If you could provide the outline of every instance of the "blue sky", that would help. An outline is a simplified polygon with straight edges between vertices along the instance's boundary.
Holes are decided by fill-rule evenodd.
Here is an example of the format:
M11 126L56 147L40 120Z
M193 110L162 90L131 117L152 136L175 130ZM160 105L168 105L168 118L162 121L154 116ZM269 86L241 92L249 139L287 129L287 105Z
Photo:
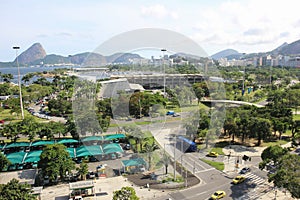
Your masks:
M40 42L48 54L71 55L82 52L93 51L104 42L114 36L132 30L143 28L161 28L171 30L183 34L198 43L209 55L228 48L232 48L244 53L258 52L271 50L285 42L291 42L300 39L300 19L298 1L294 0L277 1L265 0L217 0L213 1L201 0L192 0L188 1L178 0L162 0L158 1L136 0L113 0L109 1L95 0L53 0L49 1L33 0L20 1L14 0L0 0L1 5L0 10L1 25L0 38L0 61L12 61L16 55L11 46L19 45L22 52L36 42Z

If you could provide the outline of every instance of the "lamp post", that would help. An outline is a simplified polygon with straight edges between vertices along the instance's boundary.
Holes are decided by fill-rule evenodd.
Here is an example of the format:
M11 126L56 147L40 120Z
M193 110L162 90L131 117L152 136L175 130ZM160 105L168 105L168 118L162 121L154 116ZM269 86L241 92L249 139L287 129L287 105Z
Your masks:
M168 51L165 49L161 49L163 56L163 81L164 79L163 84L163 88L164 98L165 96L165 88L166 82L165 75L165 71L164 56L164 52Z
M19 46L15 46L12 48L16 50L16 62L18 70L18 77L19 93L20 103L21 111L22 121L24 118L23 104L22 97L21 85L20 70L18 60L18 51L20 48Z
M174 170L174 181L176 181L176 153L175 155L176 149L176 136L175 134L174 143L174 153L173 151L174 155L174 168L173 166Z

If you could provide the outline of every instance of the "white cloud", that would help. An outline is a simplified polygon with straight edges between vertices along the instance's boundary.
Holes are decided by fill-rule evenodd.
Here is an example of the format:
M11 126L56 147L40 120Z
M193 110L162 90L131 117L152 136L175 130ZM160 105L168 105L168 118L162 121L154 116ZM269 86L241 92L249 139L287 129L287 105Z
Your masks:
M147 6L142 6L141 11L142 15L148 17L160 18L171 17L173 19L178 19L178 13L177 13L173 11L168 10L165 6L160 4L155 4L157 5Z

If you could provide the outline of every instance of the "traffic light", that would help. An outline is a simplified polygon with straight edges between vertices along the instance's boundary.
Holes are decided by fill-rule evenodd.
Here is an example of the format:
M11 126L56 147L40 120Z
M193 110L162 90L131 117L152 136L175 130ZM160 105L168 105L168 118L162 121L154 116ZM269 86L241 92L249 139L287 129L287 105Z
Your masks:
M241 158L245 161L247 161L250 157L246 155L245 155Z

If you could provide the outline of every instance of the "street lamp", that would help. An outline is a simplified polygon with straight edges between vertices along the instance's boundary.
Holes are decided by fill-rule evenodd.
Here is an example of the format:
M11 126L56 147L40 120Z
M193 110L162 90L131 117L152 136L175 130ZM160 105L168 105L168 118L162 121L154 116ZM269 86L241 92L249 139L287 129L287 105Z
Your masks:
M163 58L163 77L164 79L163 84L163 88L164 98L165 96L165 88L166 82L165 75L165 71L164 56L164 52L168 51L165 49L161 49L163 56L162 60Z
M174 172L174 181L176 181L176 153L175 155L176 149L176 145L177 139L176 141L176 136L175 134L174 143L174 153L173 151L174 155L174 168L173 166Z
M18 78L19 92L20 104L21 110L21 114L23 120L24 118L23 104L22 99L21 85L20 70L18 60L18 51L20 48L19 46L15 46L12 48L16 50L16 62L18 70Z

